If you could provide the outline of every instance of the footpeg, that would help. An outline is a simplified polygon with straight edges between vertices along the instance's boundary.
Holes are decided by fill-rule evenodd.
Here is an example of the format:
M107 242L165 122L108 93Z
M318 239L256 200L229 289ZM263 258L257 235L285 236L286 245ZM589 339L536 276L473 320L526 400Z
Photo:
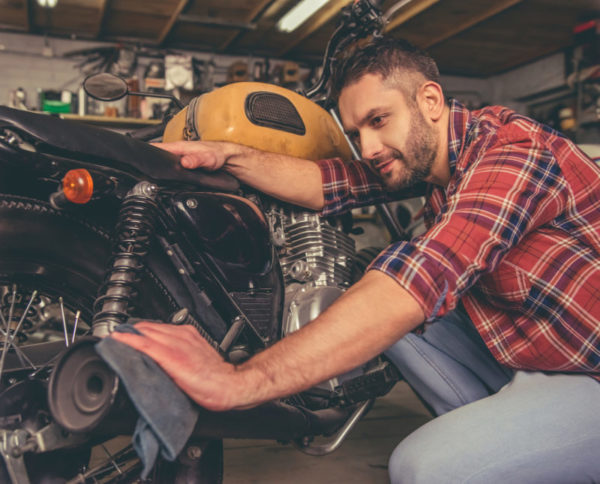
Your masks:
M400 380L400 374L396 368L389 361L383 361L364 374L343 382L336 390L339 399L346 404L352 404L364 401L387 394L398 380Z

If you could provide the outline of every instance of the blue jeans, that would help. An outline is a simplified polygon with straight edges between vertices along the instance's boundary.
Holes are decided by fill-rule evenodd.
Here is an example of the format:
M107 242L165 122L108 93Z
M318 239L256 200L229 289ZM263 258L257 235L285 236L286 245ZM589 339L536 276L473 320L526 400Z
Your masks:
M406 380L437 417L411 434L398 445L390 458L389 471L391 483L559 483L600 482L600 383L586 375L548 374L540 372L512 371L500 366L488 351L466 314L457 310L436 321L421 335L409 334L388 349L386 355L396 364Z

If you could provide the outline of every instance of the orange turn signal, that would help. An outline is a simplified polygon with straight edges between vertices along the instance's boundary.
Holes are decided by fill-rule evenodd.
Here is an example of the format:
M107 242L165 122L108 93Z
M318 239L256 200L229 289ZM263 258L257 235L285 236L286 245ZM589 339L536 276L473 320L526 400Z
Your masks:
M68 171L65 175L62 182L63 190L65 196L70 202L80 204L85 204L91 199L93 192L93 180L91 174L85 169L74 169Z

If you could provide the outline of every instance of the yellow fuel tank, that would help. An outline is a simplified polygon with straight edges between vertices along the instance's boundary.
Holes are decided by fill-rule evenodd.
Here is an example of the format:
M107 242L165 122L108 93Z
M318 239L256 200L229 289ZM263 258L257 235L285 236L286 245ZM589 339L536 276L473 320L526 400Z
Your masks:
M195 98L167 124L163 137L164 142L184 140L229 141L263 150L314 160L333 157L351 158L351 151L343 134L329 113L315 103L292 91L275 85L255 82L241 82L230 84Z

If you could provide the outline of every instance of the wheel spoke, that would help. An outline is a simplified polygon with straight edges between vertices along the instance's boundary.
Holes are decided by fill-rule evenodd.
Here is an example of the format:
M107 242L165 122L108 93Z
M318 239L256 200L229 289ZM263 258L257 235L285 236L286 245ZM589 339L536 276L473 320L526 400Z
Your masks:
M50 360L47 361L45 365L41 366L30 375L32 377L36 375L45 369L49 368L61 355L61 353L57 353L57 354L53 356Z
M77 310L74 316L72 332L68 327L68 321L73 317L73 313L67 310L63 297L57 295L52 298L41 296L37 289L32 291L25 305L25 295L29 292L19 288L15 285L4 284L4 305L0 306L0 337L4 339L0 348L0 380L5 374L10 351L14 351L23 369L30 367L33 372L29 376L35 376L41 371L50 367L55 363L58 354L43 362L34 363L22 346L26 344L34 344L51 340L58 337L56 323L60 324L65 346L69 347L81 333L89 334L89 328L82 327L81 310ZM30 338L30 343L23 342Z
M17 287L16 284L13 284L12 289L12 295L11 304L9 310L9 315L8 319L9 325L12 320L12 318L16 296L16 291ZM7 332L9 332L9 328L7 328Z
M115 461L112 454L109 452L108 451L104 444L101 445L101 446L108 458L108 459L113 466L117 471L119 474L123 474L123 473L118 465Z
M24 312L23 313L19 322L16 328L13 333L12 338L10 338L10 344L14 347L16 347L13 342L17 335L25 319L34 300L37 295L37 290L34 290Z
M0 381L1 381L3 374L5 359L10 341L10 324L12 320L12 317L16 295L16 286L17 285L13 284L12 289L12 297L11 304L9 310L9 316L7 321L3 321L5 324L5 334L2 355L0 359ZM2 312L0 308L0 315Z
M13 284L13 294L11 306L9 313L9 318L7 322L5 320L4 343L2 355L0 362L0 379L2 378L4 367L6 353L9 346L12 346L23 364L23 357L31 367L35 370L36 368L34 364L26 356L14 342L15 339L29 311L31 306L37 295L37 290L33 291L30 299L12 335L10 333L10 325L12 318L16 293L16 286Z
M68 333L67 328L66 318L65 316L63 300L62 295L60 298L59 296L59 301L61 312L61 316L64 333L65 343L66 347L69 347Z
M71 341L71 343L74 343L75 339L76 332L79 319L81 312L79 309L76 313L75 318L73 331Z
M10 344L15 351L20 360L21 364L25 365L25 363L30 366L34 370L38 369L37 368L33 362L27 356L20 347L14 344L11 339ZM5 337L7 337L7 336L4 330L1 330L1 334Z
M138 461L137 465L129 466L128 464L138 457L131 444L126 446L114 454L110 453L102 443L101 447L108 457L96 466L77 476L65 484L79 484L90 479L97 483L96 477L100 477L104 483L105 482L103 478L112 473L111 469L115 469L120 477L111 478L109 482L113 482L113 479L118 479L119 483L123 476L129 475L133 472L138 472L142 464ZM123 466L123 470L119 465L119 462Z

